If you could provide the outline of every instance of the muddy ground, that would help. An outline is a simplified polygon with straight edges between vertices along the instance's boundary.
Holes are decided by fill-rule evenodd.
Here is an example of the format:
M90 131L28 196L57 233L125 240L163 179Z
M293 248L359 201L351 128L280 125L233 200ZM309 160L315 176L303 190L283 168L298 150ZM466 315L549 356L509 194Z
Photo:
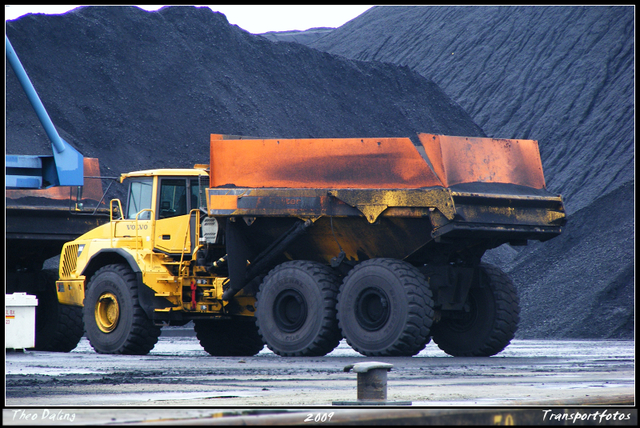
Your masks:
M193 336L165 334L147 356L119 356L96 354L84 337L76 349L68 354L31 351L7 353L5 423L21 424L12 417L22 408L41 413L45 410L74 412L97 423L115 423L153 418L167 418L166 413L154 413L154 409L179 408L181 417L209 416L214 409L228 412L238 408L259 409L299 409L304 408L337 410L358 407L356 373L343 371L345 366L363 361L379 361L393 364L387 383L387 405L405 408L438 408L504 406L515 408L543 403L558 405L604 404L614 407L620 404L633 404L635 400L634 345L632 341L556 341L516 340L499 355L487 358L451 358L431 343L416 357L368 358L353 351L344 341L326 357L282 358L265 348L254 357L215 358L208 355ZM116 409L110 413L84 410L95 407Z

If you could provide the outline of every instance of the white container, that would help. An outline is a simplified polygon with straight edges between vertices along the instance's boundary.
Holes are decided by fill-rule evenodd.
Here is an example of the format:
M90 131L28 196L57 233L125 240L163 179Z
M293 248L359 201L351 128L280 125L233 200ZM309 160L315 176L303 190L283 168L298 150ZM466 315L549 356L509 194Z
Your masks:
M5 349L22 349L35 347L35 309L38 303L37 298L26 293L5 294Z

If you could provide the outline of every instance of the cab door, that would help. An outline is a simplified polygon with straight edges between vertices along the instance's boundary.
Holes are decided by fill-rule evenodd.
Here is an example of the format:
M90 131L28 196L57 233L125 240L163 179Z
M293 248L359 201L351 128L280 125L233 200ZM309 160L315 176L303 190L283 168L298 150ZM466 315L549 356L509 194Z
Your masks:
M159 178L156 213L155 248L160 251L170 254L178 254L191 251L192 243L193 224L190 228L190 210L198 207L198 180L180 177Z
M150 235L152 230L151 218L153 198L153 178L149 177L129 179L128 194L126 207L124 215L118 212L119 218L112 222L112 232L114 238L129 238L138 237L138 245L143 245L144 242L149 242L151 237Z

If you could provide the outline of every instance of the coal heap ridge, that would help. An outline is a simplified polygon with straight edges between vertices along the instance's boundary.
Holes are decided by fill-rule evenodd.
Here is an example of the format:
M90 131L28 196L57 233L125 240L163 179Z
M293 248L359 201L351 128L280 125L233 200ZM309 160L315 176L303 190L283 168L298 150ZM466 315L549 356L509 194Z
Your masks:
M549 191L563 194L569 213L574 212L634 178L634 6L480 6L460 7L438 6L381 6L374 7L330 33L308 44L314 48L353 59L382 62L406 66L432 80L465 109L488 136L499 138L538 139Z
M62 15L29 15L7 23L7 34L60 134L86 156L99 158L103 173L112 175L134 170L164 167L189 167L209 161L209 137L211 133L288 138L327 137L382 137L409 136L419 132L482 136L482 130L432 82L407 68L350 60L311 49L296 43L274 43L229 24L225 16L208 8L184 7L166 7L152 13L133 7L82 7ZM48 154L52 150L12 71L7 65L7 152L13 154Z

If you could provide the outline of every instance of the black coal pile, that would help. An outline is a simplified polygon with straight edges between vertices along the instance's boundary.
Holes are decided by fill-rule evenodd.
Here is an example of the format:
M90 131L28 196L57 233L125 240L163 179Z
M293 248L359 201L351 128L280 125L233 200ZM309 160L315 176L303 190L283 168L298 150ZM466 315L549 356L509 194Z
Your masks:
M519 338L584 338L632 338L633 302L633 209L628 205L633 199L633 12L629 21L626 12L595 21L589 8L570 9L564 8L535 8L535 13L525 8L413 8L377 7L321 38L294 38L328 52L311 49L297 43L276 43L233 26L223 16L206 8L168 7L152 13L133 7L84 7L60 16L30 15L7 23L6 32L62 136L86 156L99 158L103 176L132 170L162 167L188 167L207 162L210 132L271 137L359 137L406 136L418 132L539 139L549 190L566 195L571 218L565 234L551 241L519 249L503 246L488 256L510 271L523 295ZM11 154L50 154L50 145L10 68L6 72L6 151Z
M549 190L564 194L569 212L574 212L634 178L634 8L630 6L608 7L541 6L451 7L418 6L396 7L383 6L370 9L355 19L309 44L318 49L357 60L377 61L407 66L432 80L465 109L488 136L499 138L538 139Z
M488 7L383 6L372 8L334 31L309 43L312 47L352 59L377 61L407 66L432 80L465 109L490 137L538 139L549 190L564 196L570 222L563 237L521 251L505 246L491 252L487 258L507 269L524 295L519 337L608 338L633 338L634 295L634 156L634 40L635 18L633 6L567 7L518 6Z
M267 38L269 40L280 42L294 42L307 45L335 30L335 28L327 27L316 27L318 28L313 28L303 31L296 30L286 31L273 31L265 33L260 33L260 36Z
M630 339L634 337L634 217L627 215L634 210L634 186L632 182L628 182L573 214L562 235L547 242L528 245L506 268L517 283L520 295L522 314L520 325L521 335L530 338L587 338Z
M225 16L204 7L167 7L153 13L134 7L81 7L61 16L29 15L7 23L7 35L62 136L86 156L99 158L103 174L112 175L134 170L163 167L188 167L209 161L209 135L213 133L284 138L409 136L418 131L451 134L485 135L462 108L453 102L431 81L408 69L391 65L355 61L317 51L296 43L274 43L229 24ZM7 64L7 152L11 154L49 154L52 149L11 69Z

